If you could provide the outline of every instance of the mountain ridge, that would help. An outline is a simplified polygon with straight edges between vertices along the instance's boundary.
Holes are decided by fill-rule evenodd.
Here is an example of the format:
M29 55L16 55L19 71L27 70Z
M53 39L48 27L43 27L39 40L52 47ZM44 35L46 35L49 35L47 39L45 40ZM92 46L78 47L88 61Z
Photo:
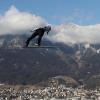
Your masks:
M1 83L10 84L37 84L43 81L50 79L48 78L55 77L60 75L65 76L63 75L68 76L71 78L72 78L78 82L79 80L83 80L83 83L95 75L99 75L100 71L99 64L100 66L100 54L96 52L98 50L100 46L99 44L95 45L95 49L93 44L91 44L85 48L85 45L87 44L79 44L69 45L71 46L61 43L54 43L46 39L45 38L42 42L42 45L54 45L58 46L58 47L54 49L42 48L37 48L33 49L31 48L27 49L23 48L16 48L17 46L21 47L28 36L26 35L27 36L20 35L22 36L17 35L13 36L7 35L8 36L4 36L0 37L0 44L2 44L0 47L0 81ZM35 40L31 42L30 45L32 45Z

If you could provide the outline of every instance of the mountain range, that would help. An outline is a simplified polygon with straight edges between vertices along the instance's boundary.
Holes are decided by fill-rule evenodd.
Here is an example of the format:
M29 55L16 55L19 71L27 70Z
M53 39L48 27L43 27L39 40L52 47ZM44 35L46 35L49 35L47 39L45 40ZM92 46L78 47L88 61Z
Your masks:
M72 83L83 84L87 86L88 87L92 87L100 86L99 84L100 82L100 76L99 78L100 72L100 44L94 44L84 43L72 44L70 43L66 44L58 42L60 43L55 43L49 40L44 38L41 45L56 46L55 48L22 48L26 39L28 38L28 35L3 35L1 36L0 37L0 83L9 84L38 84L42 82L43 83L47 82L48 79L59 76L65 77L65 76L70 78L71 80L73 79ZM35 41L36 43L36 39L35 39L29 44L33 46ZM91 84L90 86L90 82L91 80ZM66 81L68 81L67 78ZM93 81L96 80L96 82ZM64 79L66 78L61 78Z

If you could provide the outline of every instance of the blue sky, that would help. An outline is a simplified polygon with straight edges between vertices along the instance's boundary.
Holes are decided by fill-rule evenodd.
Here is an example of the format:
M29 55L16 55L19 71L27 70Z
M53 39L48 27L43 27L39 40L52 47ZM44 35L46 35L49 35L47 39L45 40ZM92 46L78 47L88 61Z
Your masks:
M100 0L0 0L0 15L1 15L6 11L13 5L18 9L21 11L30 12L32 13L40 16L47 20L47 22L52 23L50 24L54 24L69 23L67 22L74 23L84 25L96 24L100 23L100 13L99 9L100 5Z

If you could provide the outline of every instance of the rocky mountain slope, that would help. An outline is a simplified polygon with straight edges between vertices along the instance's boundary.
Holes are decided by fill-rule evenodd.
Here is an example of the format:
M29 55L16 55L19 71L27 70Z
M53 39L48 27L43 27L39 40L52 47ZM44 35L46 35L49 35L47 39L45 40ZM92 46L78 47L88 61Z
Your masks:
M4 36L1 36L0 39L0 81L1 83L10 84L36 84L47 80L52 77L61 76L59 75L69 77L78 82L79 83L86 83L88 79L89 79L95 75L99 75L100 71L100 55L99 51L100 45L98 44L92 45L84 43L78 44L67 45L62 43L52 43L51 41L44 39L42 43L42 45L55 45L58 47L52 48L21 48L28 36L26 35L20 35L22 36L16 35L8 35ZM33 40L30 44L32 45L34 41Z

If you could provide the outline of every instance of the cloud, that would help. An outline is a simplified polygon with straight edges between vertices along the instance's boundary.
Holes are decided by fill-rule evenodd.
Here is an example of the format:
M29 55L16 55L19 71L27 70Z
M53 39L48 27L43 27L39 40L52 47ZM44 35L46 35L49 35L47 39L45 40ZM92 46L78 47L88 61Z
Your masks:
M69 24L63 24L56 26L55 27L54 32L52 32L56 34L52 34L50 38L49 36L49 40L51 38L52 41L58 42L69 43L69 42L74 43L80 42L83 43L81 42L96 43L100 43L100 32L99 34L100 30L100 24L92 25L83 26L72 23L67 23Z
M73 43L82 42L96 43L100 43L100 24L91 25L87 25L85 26L79 25L72 23L66 23L68 24L54 25L56 26L52 25L51 24L52 28L52 29L48 37L46 36L49 40L56 42L62 42L66 44L70 43L69 42ZM40 16L35 16L37 15L26 12L22 12L18 10L15 6L11 6L9 10L4 13L4 15L0 15L0 35L11 34L20 34L28 32L29 34L29 30L34 29L38 27L44 26L48 24L48 23L45 19Z
M4 15L0 15L0 34L2 35L3 34L7 34L11 33L14 34L18 33L22 33L33 28L35 28L41 26L48 24L47 23L42 17L38 16L35 15L30 13L24 12L20 12L15 6L11 6L9 10L4 13Z

